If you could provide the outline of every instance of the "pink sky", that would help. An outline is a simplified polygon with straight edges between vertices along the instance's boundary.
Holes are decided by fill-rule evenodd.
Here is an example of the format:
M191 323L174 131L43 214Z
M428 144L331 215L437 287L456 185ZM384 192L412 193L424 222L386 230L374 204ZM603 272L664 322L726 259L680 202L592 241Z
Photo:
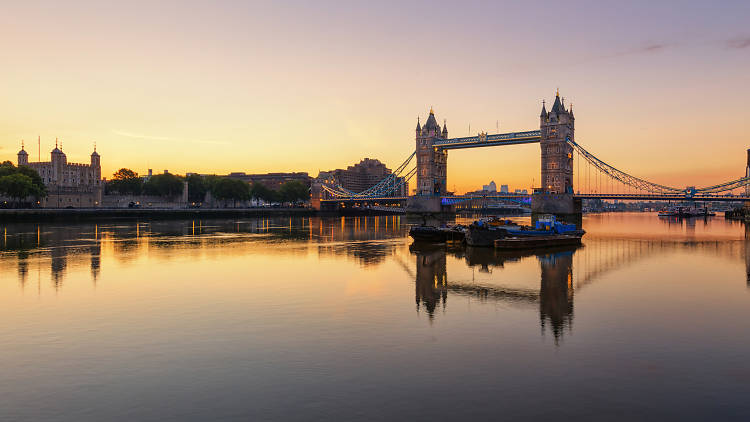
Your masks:
M96 140L106 175L123 166L143 173L148 169L206 173L292 171L310 172L345 167L365 157L377 158L394 168L414 150L414 122L433 106L439 121L447 119L450 136L495 130L498 120L501 132L536 129L542 99L552 100L556 87L576 109L576 140L599 157L637 176L676 186L711 184L743 175L749 142L745 100L750 97L750 3L735 1L707 4L700 2L575 2L493 2L274 2L116 2L64 2L15 2L5 6L0 22L0 158L14 160L23 138L33 159L37 156L36 137L42 136L42 158L47 160L56 136L62 139L70 161L86 161ZM539 176L538 145L449 152L449 189L473 190L490 181L528 189Z

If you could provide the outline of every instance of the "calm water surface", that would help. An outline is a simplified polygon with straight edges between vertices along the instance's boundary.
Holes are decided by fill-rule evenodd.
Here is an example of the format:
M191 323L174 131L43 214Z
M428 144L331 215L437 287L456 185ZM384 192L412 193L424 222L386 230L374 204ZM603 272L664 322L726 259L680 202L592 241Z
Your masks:
M593 418L608 420L746 420L750 419L750 251L744 224L721 219L663 220L652 214L604 214L583 217L587 234L582 247L529 253L502 253L484 249L411 246L404 217L280 219L79 224L1 225L0 269L0 420L176 420L412 420Z

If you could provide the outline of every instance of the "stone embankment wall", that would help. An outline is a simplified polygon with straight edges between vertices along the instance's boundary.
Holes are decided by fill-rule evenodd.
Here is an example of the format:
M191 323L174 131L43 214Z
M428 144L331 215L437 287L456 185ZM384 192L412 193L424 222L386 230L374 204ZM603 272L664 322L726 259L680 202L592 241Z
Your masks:
M316 211L308 208L221 209L199 209L195 208L187 209L152 209L130 208L48 209L38 208L36 209L0 209L0 221L4 222L23 221L81 221L102 219L106 220L117 219L136 219L140 220L159 219L188 219L262 217L289 216L314 216Z
M140 195L103 195L101 208L129 208L131 203L136 204L141 208L178 209L187 207L187 202L182 201L182 196L172 197L167 197Z

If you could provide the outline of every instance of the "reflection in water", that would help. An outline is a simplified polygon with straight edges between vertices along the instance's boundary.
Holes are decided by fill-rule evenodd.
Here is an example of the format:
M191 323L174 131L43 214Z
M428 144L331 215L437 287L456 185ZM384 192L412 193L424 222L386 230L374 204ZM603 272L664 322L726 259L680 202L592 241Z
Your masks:
M548 320L556 342L561 336L565 327L572 328L573 312L572 259L574 251L566 251L537 256L541 267L540 298L540 321L543 332Z
M254 242L273 243L277 246L290 246L279 250L288 253L300 253L299 244L316 243L320 254L354 258L364 266L377 265L393 254L397 244L391 239L403 239L408 229L401 221L400 215L379 217L331 218L274 218L270 219L121 222L61 225L49 224L15 224L4 227L0 263L13 259L6 253L15 252L19 284L25 285L28 279L30 258L39 266L44 262L49 262L50 279L56 291L63 286L69 265L80 265L85 262L90 266L91 280L96 284L102 269L101 255L103 245L111 246L114 258L123 263L130 262L152 249L166 252L237 246Z
M539 251L497 251L491 248L464 248L447 250L436 246L414 244L410 249L416 256L416 275L415 288L417 311L423 306L431 321L438 305L446 306L448 293L472 296L485 300L489 299L517 304L529 304L538 303L539 307L541 327L543 331L548 323L557 342L562 335L564 327L571 327L573 314L573 297L572 258L576 248L558 248ZM467 265L471 267L478 266L480 272L490 272L491 267L503 267L506 263L518 262L523 258L535 257L539 261L541 278L538 290L527 289L511 286L485 284L473 282L452 282L447 274L446 265L447 253L457 258L464 258Z
M415 298L417 310L420 311L420 303L425 308L430 318L434 318L434 312L437 306L441 302L445 306L447 295L446 264L446 253L444 249L436 247L421 250L417 249L416 256L416 273Z
M582 288L600 279L608 273L633 264L639 260L682 250L698 250L703 254L721 257L736 257L744 259L747 276L747 284L750 288L750 239L742 242L682 240L605 238L588 243L585 247L531 251L498 251L491 248L446 248L434 245L413 244L409 249L416 257L415 291L417 310L424 309L430 320L434 320L436 307L446 308L448 293L473 297L482 300L493 300L511 304L538 304L542 333L549 326L557 344L566 329L571 330L574 313L574 290ZM491 273L493 268L502 268L511 263L516 263L526 259L537 259L539 266L538 288L533 289L501 284L488 280L467 282L452 279L447 270L447 256L463 259L467 267L477 267L480 273ZM691 232L689 223L686 231Z
M69 266L89 265L91 282L96 284L102 270L102 248L110 248L115 259L121 263L127 263L156 250L164 260L175 254L221 247L241 247L256 242L274 245L275 252L286 254L305 254L315 250L321 256L344 257L354 260L364 267L373 267L391 258L405 269L415 281L415 298L417 310L426 312L432 322L438 307L446 311L448 293L524 306L538 307L542 333L549 327L556 341L572 326L574 289L579 289L599 279L605 274L644 258L680 249L698 249L719 256L741 256L746 266L746 283L750 288L750 226L745 226L745 242L614 238L597 239L583 248L509 252L485 248L452 248L412 245L409 250L416 256L416 272L398 254L408 229L398 216L383 217L326 218L281 218L271 219L168 221L70 225L18 224L3 227L3 254L0 262L16 261L18 279L21 286L26 286L33 264L39 272L46 261L49 265L50 281L56 291L63 287ZM494 269L503 269L506 265L534 258L538 264L537 286L519 286L450 279L447 269L447 256L464 262L465 266L489 276ZM695 237L695 224L710 225L710 221L660 219L660 224L681 230L690 238Z
M489 249L410 246L406 225L397 217L108 222L86 224L0 225L0 339L1 395L0 420L44 420L58 414L60 420L311 420L394 419L491 419L501 413L509 419L540 419L552 414L572 420L615 411L626 421L648 414L660 419L723 419L737 408L748 414L747 392L750 319L750 232L738 222L717 220L671 223L646 214L586 215L584 247L509 253ZM409 398L431 396L430 407Z

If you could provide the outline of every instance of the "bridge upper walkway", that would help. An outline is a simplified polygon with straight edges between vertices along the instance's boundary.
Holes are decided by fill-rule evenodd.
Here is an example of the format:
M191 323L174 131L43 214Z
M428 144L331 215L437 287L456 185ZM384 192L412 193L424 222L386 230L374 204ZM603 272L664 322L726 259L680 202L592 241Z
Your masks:
M536 143L540 141L541 137L541 130L531 130L533 131L514 132L499 134L486 134L482 133L476 136L456 138L437 140L432 143L437 148L444 150L481 147L519 144Z

